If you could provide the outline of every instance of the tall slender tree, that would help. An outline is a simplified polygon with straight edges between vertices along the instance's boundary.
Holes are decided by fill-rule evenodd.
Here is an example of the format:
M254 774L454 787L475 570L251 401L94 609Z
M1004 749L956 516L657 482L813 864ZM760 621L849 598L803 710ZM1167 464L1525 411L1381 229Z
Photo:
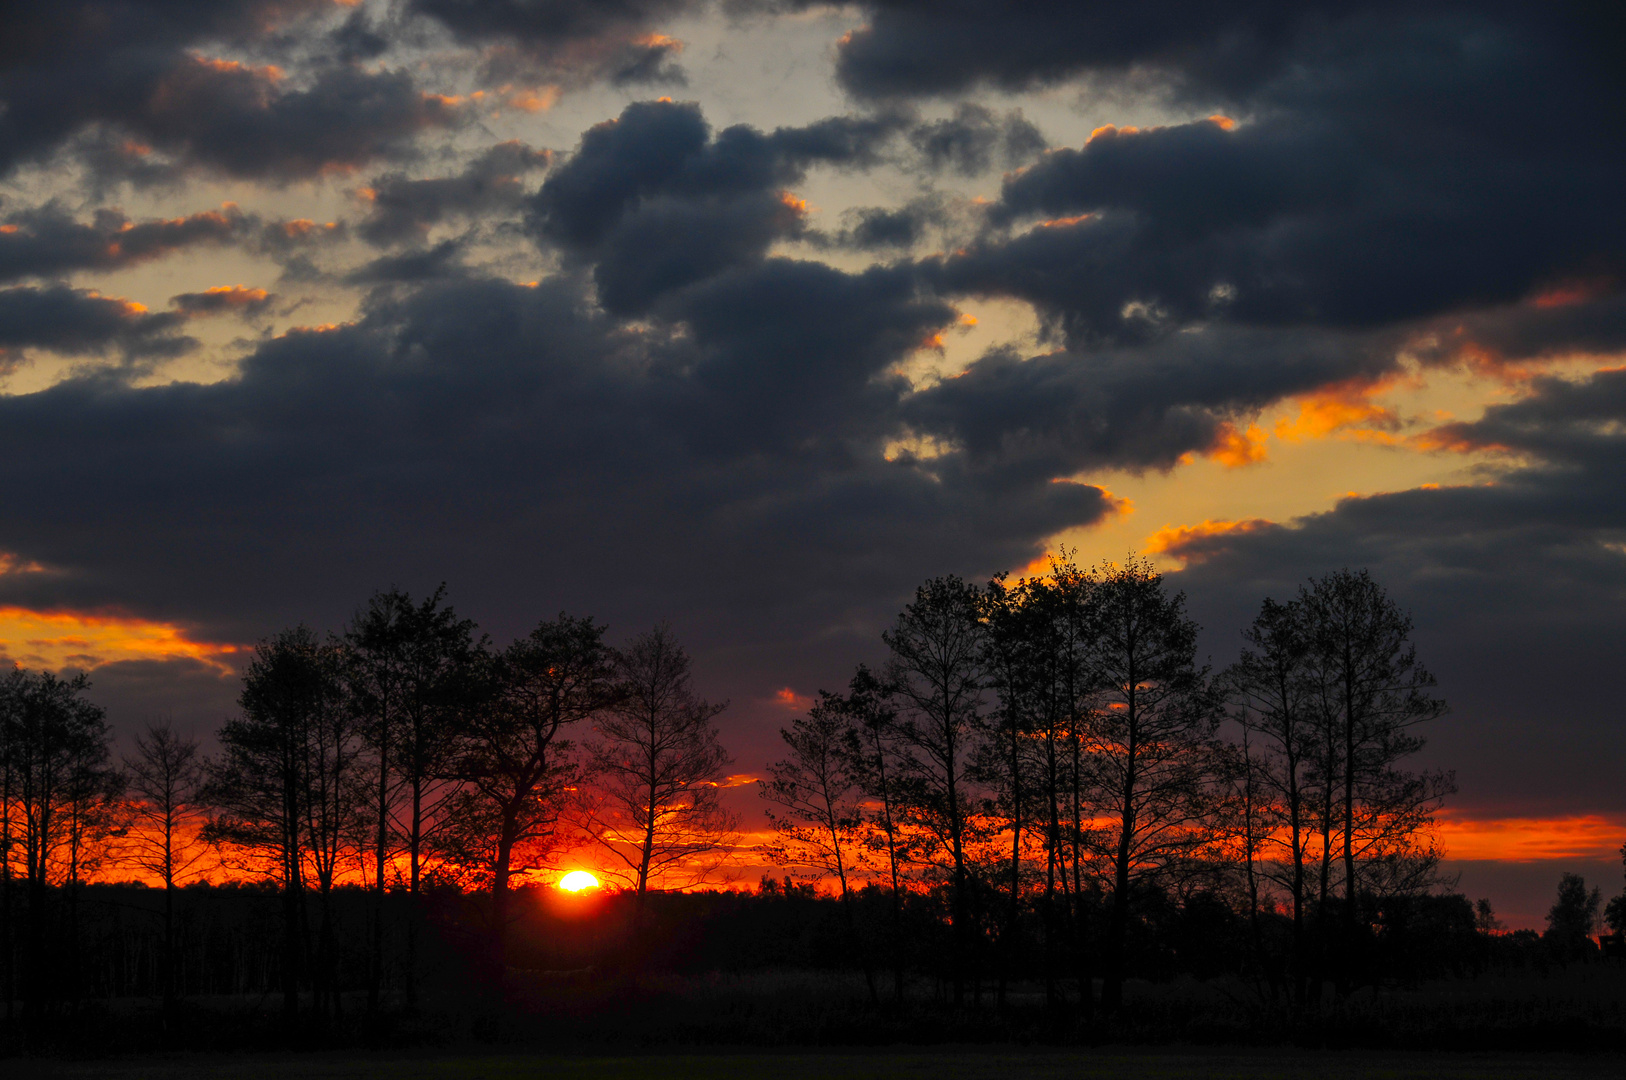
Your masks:
M22 986L25 1008L38 1014L61 995L75 993L77 977L77 936L75 923L78 886L84 873L100 860L115 825L115 802L122 789L122 777L109 764L110 735L102 709L83 697L90 683L84 674L63 678L48 672L15 672L8 681L9 729L5 739L14 818L9 865L15 867L20 847L21 877L26 888L26 919ZM70 955L53 955L53 886L64 886Z
M1205 821L1214 808L1219 712L1209 692L1207 670L1194 662L1198 627L1185 613L1183 594L1169 595L1159 574L1145 561L1130 558L1123 566L1103 568L1092 597L1092 619L1101 702L1088 729L1088 759L1104 814L1110 819L1100 838L1110 868L1112 896L1104 953L1103 1007L1112 1012L1121 1008L1125 966L1125 945L1136 887L1169 871L1212 839Z
M853 908L852 883L855 850L859 847L863 821L861 804L862 790L848 751L857 734L841 696L821 691L820 702L779 732L790 754L769 766L769 779L757 782L761 798L779 808L766 813L778 839L767 847L769 856L783 864L808 867L835 879L851 945L863 968L871 998L878 1001L874 967L862 945Z
M951 979L955 1003L963 1001L966 970L974 951L970 847L975 831L975 797L967 773L984 721L983 597L976 587L952 576L925 582L882 638L890 650L885 678L899 715L898 733L905 749L896 786L905 817L927 840L925 855L942 867L948 878L952 940Z
M331 970L332 914L329 902L343 838L347 832L357 742L344 680L345 658L338 644L321 640L312 629L299 625L260 643L247 670L239 700L241 714L224 725L217 736L223 752L211 769L205 796L215 810L203 834L226 849L242 867L267 873L280 883L283 903L283 944L282 983L284 1020L291 1029L297 1019L307 940L304 904L308 870L315 879L323 899L322 956L315 973L321 985L324 1006L332 1007L338 1000L325 980Z
M396 587L374 594L352 621L345 635L350 657L349 684L354 706L361 716L372 769L373 947L373 974L369 989L369 1009L377 1011L383 978L384 900L397 851L406 857L405 889L417 896L433 832L448 819L442 811L458 787L450 767L463 717L462 703L477 664L473 622L459 618L446 600L444 584L420 602ZM416 994L416 917L407 926L408 949L406 987L409 998Z
M590 834L606 852L624 865L624 876L636 893L640 912L652 881L669 887L694 885L712 878L728 860L737 837L735 819L717 797L730 761L713 722L727 704L707 702L692 690L691 659L667 626L661 625L635 638L617 657L620 700L594 720L598 739L591 747L589 758L596 794L583 816Z
M1323 783L1338 796L1325 798L1324 843L1337 831L1343 873L1337 984L1345 990L1358 975L1360 900L1363 887L1378 893L1413 890L1429 884L1440 858L1426 831L1439 804L1455 789L1452 775L1444 772L1407 772L1398 764L1426 744L1414 728L1445 713L1445 702L1432 696L1435 679L1420 663L1410 638L1412 622L1367 571L1342 570L1311 581L1298 595L1310 644L1307 658L1324 735Z
M850 681L846 696L825 698L824 705L838 710L847 717L846 768L868 800L868 807L860 805L861 825L865 831L864 853L881 855L889 885L890 937L894 998L901 1003L904 995L905 944L903 920L903 867L908 847L897 816L897 788L899 769L899 736L896 711L884 684L866 666L860 665Z
M1267 598L1254 622L1243 631L1244 647L1239 658L1219 680L1248 749L1242 764L1249 802L1245 812L1249 843L1249 874L1253 874L1256 854L1260 873L1276 882L1288 896L1293 931L1288 973L1295 1003L1302 1004L1308 992L1309 966L1308 920L1310 895L1309 846L1313 838L1316 805L1315 778L1311 771L1319 746L1315 695L1305 666L1311 646L1302 607L1296 603L1281 604Z
M166 1028L174 1025L178 995L175 923L176 894L179 885L205 868L209 847L200 836L207 810L202 801L207 766L196 739L179 733L168 722L151 724L135 735L133 752L124 757L124 769L132 796L132 826L126 855L131 864L157 877L164 887L163 936L159 975Z

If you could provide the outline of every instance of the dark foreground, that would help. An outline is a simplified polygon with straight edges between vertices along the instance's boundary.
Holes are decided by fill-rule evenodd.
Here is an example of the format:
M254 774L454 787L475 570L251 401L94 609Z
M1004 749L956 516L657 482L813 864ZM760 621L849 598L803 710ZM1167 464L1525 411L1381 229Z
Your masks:
M1626 1054L1549 1055L1197 1050L1033 1051L974 1047L899 1051L670 1054L627 1056L466 1055L403 1056L396 1054L277 1054L157 1057L80 1063L16 1059L4 1063L7 1080L181 1080L309 1078L313 1080L518 1080L535 1077L550 1080L776 1080L1003 1080L1008 1076L1034 1080L1113 1080L1120 1077L1141 1080L1378 1080L1538 1080L1626 1077Z

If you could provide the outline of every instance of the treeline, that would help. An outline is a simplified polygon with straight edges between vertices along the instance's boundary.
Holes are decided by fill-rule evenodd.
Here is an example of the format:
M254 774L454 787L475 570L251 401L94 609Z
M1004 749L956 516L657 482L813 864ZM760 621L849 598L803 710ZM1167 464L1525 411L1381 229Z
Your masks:
M1452 789L1450 774L1407 767L1425 725L1446 710L1410 641L1411 621L1366 573L1343 571L1309 582L1286 602L1264 601L1235 664L1217 673L1201 663L1185 602L1143 561L1084 570L1063 555L1041 576L974 584L949 576L924 583L883 636L887 656L782 730L786 754L758 784L775 839L748 848L718 795L731 763L714 724L723 707L694 691L687 653L663 626L614 647L592 619L561 615L499 649L436 594L418 601L395 589L375 595L337 636L295 626L259 644L244 674L238 713L217 732L217 755L163 725L148 727L115 762L105 716L85 699L86 679L14 670L0 684L0 983L7 1018L71 1017L88 998L159 998L164 1024L175 1026L188 996L275 994L286 1031L444 1006L448 988L492 1001L532 978L582 971L624 987L641 971L793 965L861 971L870 1005L881 1013L924 993L948 1006L1032 1004L1063 1025L1123 1015L1128 977L1239 976L1259 1002L1291 1020L1367 985L1586 955L1602 900L1568 879L1548 935L1498 935L1493 911L1441 890L1432 816ZM560 916L536 893L516 904L515 883L591 846L616 890ZM746 895L686 893L734 863L769 858L795 874ZM161 889L104 884L136 871ZM197 884L224 869L233 884Z
M1424 745L1416 728L1446 711L1409 641L1412 623L1365 572L1339 572L1311 582L1286 604L1265 600L1237 663L1217 674L1197 661L1198 627L1150 564L1135 560L1085 571L1063 556L1042 576L979 586L951 577L927 582L883 636L890 655L879 672L860 667L844 693L830 693L782 734L791 755L774 766L761 794L780 809L781 859L828 873L848 896L854 876L883 875L895 897L914 885L942 892L947 962L955 1001L986 983L1002 998L1009 979L1040 957L1047 1000L1058 1009L1068 998L1083 1013L1121 1008L1129 942L1152 905L1201 893L1218 898L1247 921L1250 973L1271 994L1303 1006L1363 983L1379 908L1434 885L1440 856L1427 827L1453 783L1448 773L1406 770L1402 762ZM893 993L901 992L903 966L893 959Z
M147 728L123 762L113 762L107 719L84 695L88 680L14 670L0 684L0 989L7 1014L45 1017L82 996L77 956L85 881L136 870L163 885L162 938L155 965L169 1015L181 990L175 904L180 886L210 870L274 884L280 897L278 980L285 1017L292 1023L305 1004L318 1018L341 1013L346 989L364 988L366 1012L417 1001L426 891L479 892L487 897L479 941L465 941L483 969L499 976L506 966L510 887L516 876L548 867L560 851L590 843L640 904L651 887L686 887L709 881L734 847L734 820L717 798L729 761L713 721L721 709L692 690L689 655L664 626L614 648L593 620L562 615L499 650L447 604L442 589L421 602L393 589L374 596L339 636L325 637L301 625L260 643L244 675L238 714L217 731L219 754L207 760L196 741L161 725ZM340 892L367 894L362 918Z

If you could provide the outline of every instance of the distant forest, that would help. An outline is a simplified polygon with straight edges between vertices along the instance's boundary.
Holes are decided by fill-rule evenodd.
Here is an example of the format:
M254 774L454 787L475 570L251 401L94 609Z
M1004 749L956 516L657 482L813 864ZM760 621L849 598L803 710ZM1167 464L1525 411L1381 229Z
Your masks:
M1217 673L1197 662L1198 628L1160 575L1141 560L1083 570L1063 553L1042 576L974 584L949 576L924 583L882 637L888 654L783 728L783 755L757 783L771 838L749 842L719 796L732 763L714 722L724 707L695 691L688 653L665 625L613 646L594 619L562 614L500 649L454 611L444 594L376 593L336 636L294 626L259 644L244 673L238 713L217 731L218 754L165 725L148 726L117 761L104 712L87 700L88 679L15 669L0 679L0 995L9 1046L47 1045L99 1015L121 1036L159 1046L209 1042L199 1009L240 1018L212 1030L303 1038L401 1016L500 1014L518 1002L574 1014L634 1009L652 974L769 971L824 972L849 979L877 1016L1024 1014L1054 1033L1133 1015L1130 980L1229 979L1259 1012L1293 1026L1327 1015L1364 988L1594 959L1601 922L1626 931L1626 902L1565 876L1545 934L1504 934L1489 904L1453 893L1430 827L1454 780L1407 764L1446 705L1410 641L1412 622L1366 572L1339 571L1309 582L1288 602L1264 601L1235 664ZM572 897L537 885L567 859L601 873L609 889ZM753 891L711 891L743 855L785 867Z

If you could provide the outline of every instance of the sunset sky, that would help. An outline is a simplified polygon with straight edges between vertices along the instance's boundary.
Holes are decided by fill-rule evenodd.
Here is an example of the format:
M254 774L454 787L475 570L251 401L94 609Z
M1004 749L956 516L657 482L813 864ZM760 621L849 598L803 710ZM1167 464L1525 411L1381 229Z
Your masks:
M66 0L7 9L0 62L0 657L31 667L88 669L118 731L161 716L206 735L231 711L245 650L294 621L336 631L373 589L448 586L453 604L503 643L560 610L597 615L617 641L664 618L695 653L702 693L731 701L723 727L741 777L776 757L777 727L880 651L878 633L922 578L1025 571L1065 544L1085 563L1150 553L1186 594L1217 669L1262 601L1334 568L1366 566L1416 618L1416 642L1452 712L1434 725L1425 763L1455 768L1460 788L1440 829L1470 896L1488 895L1515 925L1536 925L1564 869L1618 893L1626 822L1626 21L1618 4L1396 2L1104 4L894 0L832 6L788 0Z

